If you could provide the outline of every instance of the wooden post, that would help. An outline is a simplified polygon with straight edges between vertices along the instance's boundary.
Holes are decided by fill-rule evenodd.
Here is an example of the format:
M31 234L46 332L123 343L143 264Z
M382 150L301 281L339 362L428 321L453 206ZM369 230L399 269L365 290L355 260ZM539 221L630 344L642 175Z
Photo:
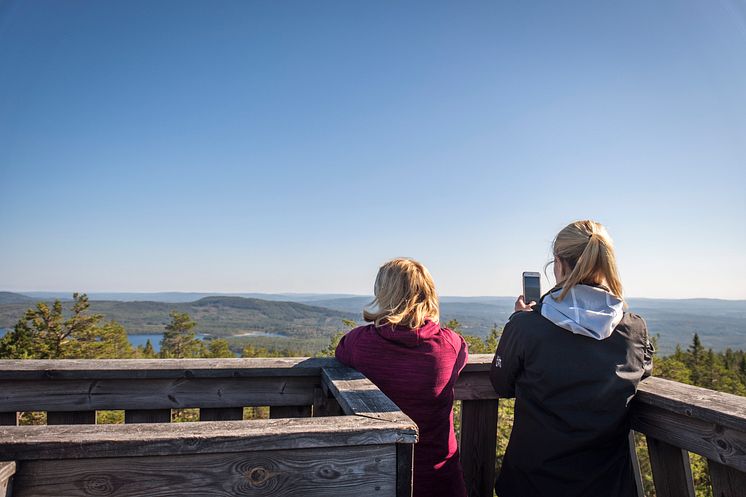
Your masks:
M414 449L414 444L396 443L397 457L397 470L396 497L411 497L413 490L413 471Z
M680 448L647 435L647 442L656 493L656 497L695 497L691 469L688 452Z
M243 420L243 407L233 407L231 408L200 408L200 421L218 421L239 420Z
M467 490L469 497L492 497L495 479L495 466L497 431L498 400L463 400L462 404L461 421L461 458Z
M312 409L314 417L335 416L343 415L341 407L334 397L329 393L327 388L317 387L314 390L314 401Z
M634 475L636 487L636 491L637 497L644 497L644 489L638 456L636 451L635 432L630 430L628 437L629 442L629 446L631 461L633 468Z
M746 474L735 469L708 459L709 471L712 483L714 497L743 497L746 493Z
M125 423L167 423L171 422L171 409L153 409L149 410L125 410Z
M14 426L18 424L18 412L0 412L0 425L7 426Z
M11 497L12 493L12 482L16 469L16 465L14 461L2 461L0 464L0 497Z
M280 418L298 418L311 417L311 405L307 406L270 406L270 412L269 416L271 419Z
M47 424L50 425L73 424L96 424L96 413L95 409L90 411L51 411L47 412Z

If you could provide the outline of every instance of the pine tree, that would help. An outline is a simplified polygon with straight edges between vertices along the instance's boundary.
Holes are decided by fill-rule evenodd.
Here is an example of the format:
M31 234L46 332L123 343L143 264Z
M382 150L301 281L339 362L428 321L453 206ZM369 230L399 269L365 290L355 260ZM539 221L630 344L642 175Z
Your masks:
M161 350L160 355L164 358L195 358L203 355L204 346L200 340L196 338L196 333L194 330L196 324L191 318L188 313L182 313L175 311L170 312L171 321L165 327L165 331L161 343Z
M144 347L142 351L143 356L147 358L154 358L156 355L152 344L150 339L148 338Z
M230 358L235 357L235 354L231 351L227 340L223 339L213 339L209 340L205 357L212 358Z

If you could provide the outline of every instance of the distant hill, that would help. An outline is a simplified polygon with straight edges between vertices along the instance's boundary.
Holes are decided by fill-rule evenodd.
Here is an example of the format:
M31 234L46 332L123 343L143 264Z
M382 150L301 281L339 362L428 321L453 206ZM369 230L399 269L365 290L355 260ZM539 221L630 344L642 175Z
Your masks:
M342 328L342 319L355 319L355 315L335 310L293 302L271 301L239 297L206 297L193 302L183 303L172 303L145 301L135 302L107 301L91 301L91 312L103 314L107 320L114 320L120 323L132 334L162 332L165 325L169 320L169 311L188 312L197 323L197 329L202 333L217 336L226 336L248 334L255 332L269 333L298 338L316 338L330 335ZM30 303L0 304L0 328L11 328L29 307Z
M371 302L373 296L309 294L243 294L238 296L170 292L154 294L112 293L106 294L89 294L92 310L122 323L130 333L160 333L168 320L168 314L171 309L189 313L197 321L199 331L216 336L246 335L254 333L270 333L302 340L314 338L317 344L342 328L341 319L361 321L363 308ZM638 313L646 319L651 335L659 335L659 349L662 354L669 354L678 343L685 347L690 343L694 332L698 333L706 347L721 351L727 348L746 349L746 301L738 301L711 299L655 299L629 298L630 311ZM441 321L446 322L452 319L458 320L466 333L485 337L493 325L503 326L513 309L514 297L461 297L443 296L441 300ZM12 327L26 309L38 299L36 292L24 295L8 292L0 292L0 328ZM98 295L118 298L106 300L95 300ZM70 299L71 294L51 294L45 294ZM155 296L173 301L155 301ZM249 295L261 295L262 298L246 297ZM147 296L147 300L136 300L141 296ZM194 299L186 302L180 300L190 297Z
M690 343L694 332L698 333L706 346L718 350L729 348L746 350L746 301L711 299L659 299L629 298L630 311L640 315L646 320L651 336L659 335L659 349L662 354L672 353L677 343L685 348ZM502 327L513 311L514 297L453 297L443 296L441 300L441 322L457 319L462 325L464 332L485 337L494 323ZM316 299L314 304L360 315L364 306L371 302L372 296L357 296L344 298Z
M34 303L34 299L24 295L17 293L2 291L0 291L0 305L5 304L23 304Z

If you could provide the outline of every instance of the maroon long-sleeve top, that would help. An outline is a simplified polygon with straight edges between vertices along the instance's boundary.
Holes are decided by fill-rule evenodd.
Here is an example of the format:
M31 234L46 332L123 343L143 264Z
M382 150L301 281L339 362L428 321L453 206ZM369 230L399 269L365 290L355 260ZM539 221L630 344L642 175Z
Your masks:
M465 497L466 493L454 430L453 419L454 384L468 358L467 345L461 336L435 322L427 321L420 329L388 326L377 327L372 324L353 329L343 337L336 349L336 356L339 361L356 369L366 376L416 423L419 429L419 439L414 452L414 497Z

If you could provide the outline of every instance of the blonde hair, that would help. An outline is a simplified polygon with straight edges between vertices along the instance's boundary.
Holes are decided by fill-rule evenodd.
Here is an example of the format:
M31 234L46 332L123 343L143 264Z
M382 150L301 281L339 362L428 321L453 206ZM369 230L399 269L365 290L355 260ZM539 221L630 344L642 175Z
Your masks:
M376 306L374 311L364 310L363 317L365 321L374 322L377 327L385 324L398 325L413 329L421 327L427 319L435 322L439 322L439 305L434 283L432 278L425 266L414 260L406 258L396 258L381 266L376 277L374 288L374 298L369 307Z
M589 220L583 220L571 223L560 231L555 238L553 245L554 256L566 265L571 271L558 285L563 285L559 296L554 299L560 302L573 287L579 284L604 284L611 293L621 299L623 293L622 284L618 273L615 254L612 240L604 226L597 222Z

